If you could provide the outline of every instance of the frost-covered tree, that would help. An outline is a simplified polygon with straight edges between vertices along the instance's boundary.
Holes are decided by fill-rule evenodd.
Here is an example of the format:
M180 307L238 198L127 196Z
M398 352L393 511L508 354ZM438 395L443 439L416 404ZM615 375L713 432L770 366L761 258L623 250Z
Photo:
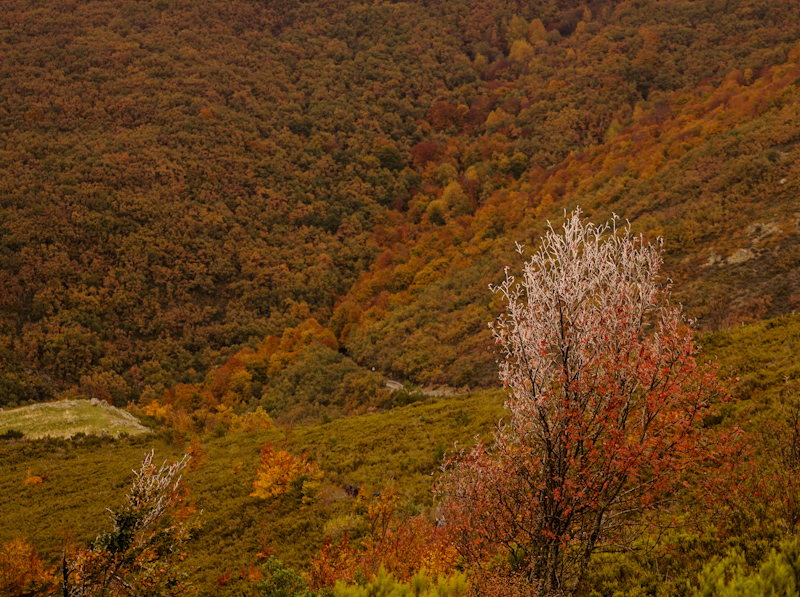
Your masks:
M123 506L117 511L109 511L113 529L99 535L88 548L77 550L63 556L62 587L64 597L93 597L110 596L163 597L189 594L173 565L183 557L182 547L193 527L191 511L184 508L186 496L182 484L182 474L189 461L188 455L176 463L164 463L159 467L153 464L153 450L145 455L140 469L134 472L135 476Z
M567 593L577 586L597 548L620 544L631 538L631 526L643 511L664 508L681 474L705 455L699 422L711 403L721 395L713 370L699 368L690 327L670 298L669 284L658 281L662 250L613 221L600 227L584 221L579 210L566 219L561 232L550 227L525 267L519 283L506 269L505 282L491 289L503 297L507 309L491 327L501 351L500 376L509 393L509 419L498 426L491 447L481 443L446 463L438 486L447 524L457 532L460 550L474 561L482 561L505 548L542 594Z

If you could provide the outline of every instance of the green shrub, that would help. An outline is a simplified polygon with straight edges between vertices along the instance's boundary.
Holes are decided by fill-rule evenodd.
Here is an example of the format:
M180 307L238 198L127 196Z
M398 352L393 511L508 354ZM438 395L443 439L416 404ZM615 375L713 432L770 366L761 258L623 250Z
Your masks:
M772 550L756 572L749 570L743 552L739 550L732 550L723 558L714 560L703 569L699 577L699 587L695 593L695 597L797 597L800 593L800 537L781 542L777 550Z
M398 407L403 406L424 400L426 397L418 388L414 387L407 383L393 393L393 406Z
M316 594L309 591L308 583L305 577L297 572L293 569L284 567L283 563L272 555L262 566L262 570L265 576L265 580L260 583L259 588L260 594L266 597L311 597Z
M333 517L324 523L324 533L326 537L338 538L346 535L350 538L357 538L364 534L368 527L367 521L362 517L353 513L346 513L346 514Z
M397 580L381 568L377 577L366 585L357 585L347 586L340 582L334 587L334 597L459 597L467 594L468 586L466 578L463 574L457 573L450 577L439 576L435 581L422 570L413 577L410 583L404 583Z

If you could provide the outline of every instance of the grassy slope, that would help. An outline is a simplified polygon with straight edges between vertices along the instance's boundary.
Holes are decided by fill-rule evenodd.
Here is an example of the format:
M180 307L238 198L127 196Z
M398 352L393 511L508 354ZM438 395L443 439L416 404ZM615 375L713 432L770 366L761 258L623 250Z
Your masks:
M385 413L341 419L317 426L203 437L204 463L187 477L196 506L202 511L203 524L186 565L201 591L214 593L217 576L226 570L237 571L256 561L259 550L273 550L290 565L303 567L322 541L325 520L353 511L353 500L345 497L343 486L351 484L366 488L368 494L391 484L400 487L406 509L417 511L431 504L430 483L440 455L457 441L468 444L477 433L486 432L502 411L502 392L492 391L420 402ZM63 542L63 533L69 531L76 541L86 541L105 528L104 506L121 502L132 473L146 450L154 447L158 459L176 456L183 450L183 442L170 444L165 434L119 440L10 442L0 447L0 544L20 534L32 539L42 551L55 555ZM261 447L265 442L289 442L292 451L309 451L326 473L318 502L306 507L294 496L267 502L249 497ZM49 481L34 488L23 485L28 469L34 474L49 473Z
M778 415L783 405L800 399L800 357L796 348L800 343L800 315L789 315L770 320L709 335L702 338L701 343L706 358L719 362L721 367L721 373L735 379L732 395L734 399L729 408L732 418L757 429L765 422Z
M354 511L357 504L342 491L349 484L363 487L368 494L394 483L401 490L404 508L415 513L431 506L430 481L443 449L450 449L455 440L467 445L476 434L487 433L502 410L503 391L495 390L460 396L427 400L382 413L338 419L325 424L201 438L205 454L201 467L187 476L195 504L202 512L202 525L185 566L202 594L235 595L245 588L235 582L224 588L216 586L217 577L228 569L234 573L259 560L257 553L272 550L289 565L303 568L323 540L325 521ZM159 459L178 455L185 447L184 441L170 442L168 433L117 440L10 442L0 445L0 543L20 534L32 539L42 551L55 555L63 542L63 533L68 530L76 541L86 541L105 528L104 507L121 502L134 468L146 450L154 447ZM722 372L738 375L730 417L756 426L779 414L772 406L792 395L791 384L800 370L800 358L793 349L800 334L800 316L789 316L700 338L705 356L721 362ZM317 503L304 506L297 495L264 502L249 496L262 444L286 442L294 452L309 451L326 473ZM23 485L28 469L33 474L49 473L49 480L37 487ZM783 376L790 379L788 392Z
M0 525L0 542L5 542L18 535L26 536L44 551L53 554L59 550L67 533L76 541L87 541L107 526L104 508L116 506L122 502L126 488L132 477L131 469L140 462L144 453L153 446L159 456L177 452L168 448L163 441L152 436L143 435L123 440L101 440L95 438L75 441L55 440L8 442L0 448L0 493L2 504L2 521ZM47 481L37 486L26 486L24 482L28 474L48 477Z
M78 433L89 435L101 435L104 431L116 436L122 433L132 435L144 433L149 431L127 412L111 407L106 407L83 400L42 404L2 411L0 411L0 433L13 429L23 432L25 437L36 439L47 436L54 437L70 437Z

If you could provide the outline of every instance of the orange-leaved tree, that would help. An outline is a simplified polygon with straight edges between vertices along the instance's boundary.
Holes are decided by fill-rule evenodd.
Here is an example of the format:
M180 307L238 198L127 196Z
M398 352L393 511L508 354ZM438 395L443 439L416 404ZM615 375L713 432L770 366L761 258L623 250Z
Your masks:
M438 526L424 515L405 517L398 512L399 495L394 488L388 488L375 496L365 509L368 526L366 534L359 539L351 541L346 535L339 541L326 540L317 556L312 560L309 574L311 587L316 590L333 587L337 582L351 583L359 578L374 579L382 569L403 581L409 581L422 569L433 575L448 575L454 573L460 558L446 529Z
M47 595L56 589L56 577L54 569L46 566L42 558L38 555L34 546L22 538L18 537L0 546L0 595L8 597L22 597L30 595Z
M292 488L293 484L298 484L302 492L304 502L311 500L316 490L318 483L323 478L323 473L316 463L310 460L306 454L295 456L286 450L277 450L271 445L265 445L261 450L261 458L253 485L252 497L267 499L277 497L286 493Z
M438 487L447 523L457 534L458 547L469 560L481 562L505 549L542 595L569 593L579 585L595 550L632 540L634 526L645 511L663 511L685 475L711 454L700 423L714 402L724 397L713 369L698 366L691 328L671 301L669 284L658 283L662 251L614 222L599 227L585 221L577 209L565 222L560 233L551 226L525 268L520 283L506 271L505 281L492 290L503 297L507 310L492 327L503 356L499 374L509 393L509 418L495 430L493 445L480 444L446 462Z

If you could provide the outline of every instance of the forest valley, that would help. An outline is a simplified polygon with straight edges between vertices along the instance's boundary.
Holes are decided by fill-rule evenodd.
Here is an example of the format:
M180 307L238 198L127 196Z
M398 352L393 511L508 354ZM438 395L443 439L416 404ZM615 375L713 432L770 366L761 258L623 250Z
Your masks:
M10 595L602 595L796 595L800 590L800 410L797 385L800 288L800 93L800 3L759 0L459 0L266 2L251 0L6 0L0 32L0 416L47 401L95 399L133 412L152 432L128 437L89 435L33 440L19 428L0 429L0 593Z

